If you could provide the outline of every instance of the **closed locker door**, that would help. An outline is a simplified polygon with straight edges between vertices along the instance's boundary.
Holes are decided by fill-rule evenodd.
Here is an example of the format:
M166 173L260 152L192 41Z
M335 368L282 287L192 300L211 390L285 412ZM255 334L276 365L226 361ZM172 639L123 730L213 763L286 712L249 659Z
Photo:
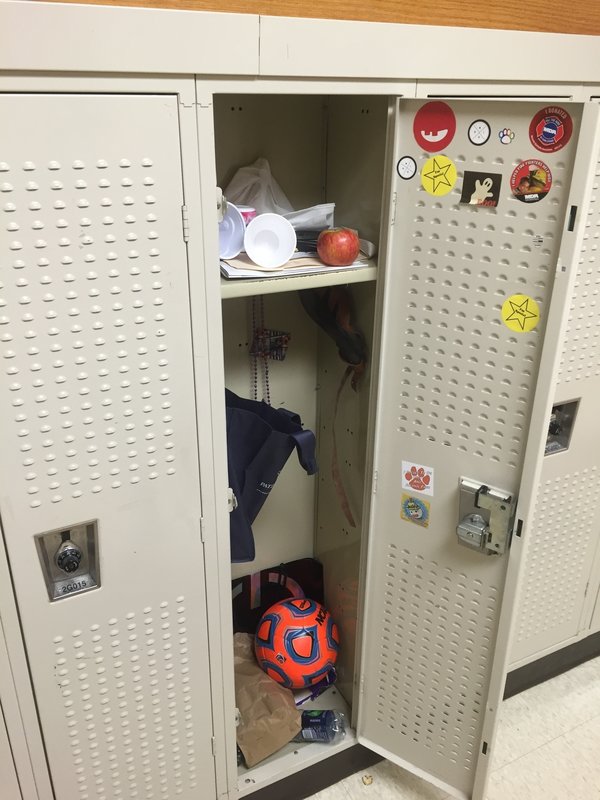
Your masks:
M594 633L600 630L600 589L596 589L594 609L592 616L592 621L590 627L591 632Z
M451 100L442 103L400 102L397 108L391 211L385 283L363 639L358 731L360 741L460 797L481 797L492 752L495 712L501 697L515 582L545 438L556 354L573 274L574 244L579 228L576 205L588 191L589 147L595 131L597 110L568 104L556 109L542 103Z
M2 795L5 800L22 800L22 796L20 790L7 732L1 704L0 705L0 780L2 787Z
M600 283L600 261L597 256L600 237L600 147L590 154L589 174L593 181L592 191L585 215L583 237L579 248L575 282L570 297L568 320L560 351L560 361L553 401L556 431L549 439L537 495L534 524L524 566L523 588L511 654L512 664L519 665L572 642L575 638L598 630L599 624L590 626L590 618L600 578L600 471L598 398L600 389L600 372L598 287Z
M187 260L182 228L182 162L177 96L12 95L0 98L3 119L12 121L0 132L1 245L0 333L2 373L1 403L0 506L3 527L54 788L59 800L110 800L139 797L172 798L214 795L214 780L199 475Z

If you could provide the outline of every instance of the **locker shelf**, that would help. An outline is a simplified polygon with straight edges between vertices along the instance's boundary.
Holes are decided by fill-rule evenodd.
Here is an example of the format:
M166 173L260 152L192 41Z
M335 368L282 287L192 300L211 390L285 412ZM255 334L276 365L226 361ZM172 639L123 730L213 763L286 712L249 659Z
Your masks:
M242 766L238 767L238 796L244 796L260 788L315 764L357 743L356 735L353 729L347 728L346 735L342 741L330 744L320 743L291 743L250 770ZM351 718L351 712L343 697L336 689L332 687L320 697L301 705L302 710L327 708L344 712L348 725Z
M223 299L291 291L335 285L372 281L376 280L377 270L376 261L370 259L367 265L356 269L335 271L335 268L326 268L322 274L290 277L282 276L277 277L228 280L221 277L221 295Z

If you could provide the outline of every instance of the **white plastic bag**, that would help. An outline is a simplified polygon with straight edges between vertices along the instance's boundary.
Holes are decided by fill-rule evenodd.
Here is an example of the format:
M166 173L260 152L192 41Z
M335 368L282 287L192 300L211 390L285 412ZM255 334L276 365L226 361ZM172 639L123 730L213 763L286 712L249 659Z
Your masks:
M283 215L292 225L297 230L319 230L334 227L334 215L335 203L321 204L308 208L290 212Z
M315 230L333 227L335 203L320 204L296 211L272 174L268 160L264 158L258 158L253 164L239 168L228 185L224 188L223 193L227 200L236 205L255 207L257 214L268 213L277 213L287 218L296 230Z
M258 214L270 212L284 215L293 211L291 204L272 174L268 160L264 158L259 158L251 165L239 168L228 185L223 191L226 199L236 205L242 205L254 207Z

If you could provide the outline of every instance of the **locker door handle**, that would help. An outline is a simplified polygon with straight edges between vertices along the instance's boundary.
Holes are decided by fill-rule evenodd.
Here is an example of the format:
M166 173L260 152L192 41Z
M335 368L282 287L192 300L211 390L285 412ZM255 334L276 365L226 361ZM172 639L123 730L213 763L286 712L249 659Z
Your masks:
M487 555L499 555L505 552L509 545L516 507L516 499L508 492L470 479L461 477L459 481L460 502L459 511L459 523L457 527L457 535L460 544L479 551Z
M229 486L228 491L228 510L230 514L237 509L238 505L238 501L232 489Z

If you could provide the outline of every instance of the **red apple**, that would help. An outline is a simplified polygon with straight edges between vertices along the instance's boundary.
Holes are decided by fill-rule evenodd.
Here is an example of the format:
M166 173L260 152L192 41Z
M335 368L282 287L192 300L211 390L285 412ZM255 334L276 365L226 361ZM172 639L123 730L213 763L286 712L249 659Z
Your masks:
M360 250L360 246L359 237L357 231L347 228L332 228L321 231L317 240L317 252L319 257L326 265L335 266L343 266L352 264L356 259Z

